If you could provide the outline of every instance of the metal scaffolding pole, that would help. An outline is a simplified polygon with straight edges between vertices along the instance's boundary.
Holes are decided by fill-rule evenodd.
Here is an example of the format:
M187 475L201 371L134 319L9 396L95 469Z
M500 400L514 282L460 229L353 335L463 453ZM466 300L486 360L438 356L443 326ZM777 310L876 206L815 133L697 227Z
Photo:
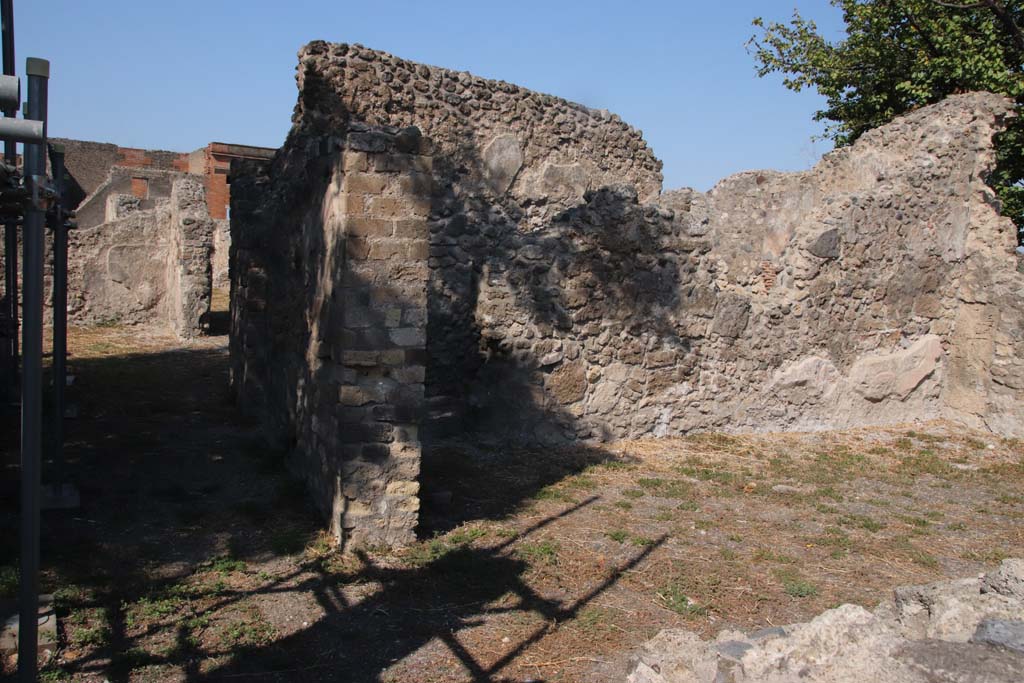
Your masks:
M45 218L43 204L46 167L45 144L25 144L25 180L31 191L31 203L25 213L23 236L23 344L21 451L21 534L18 656L19 677L22 683L34 683L37 673L38 631L38 577L40 545L41 432L42 422L42 338L44 232ZM30 57L25 63L28 82L27 118L44 122L44 137L47 105L49 61Z
M53 290L52 294L53 326L52 334L53 346L53 399L52 434L53 448L52 495L59 500L65 490L64 461L64 422L67 346L67 305L68 231L63 203L64 189L64 149L62 145L52 145L50 149L51 169L57 200L54 212L53 231Z
M11 320L12 332L8 353L12 378L17 378L18 360L18 326L19 322L18 295L17 220L10 219L5 222L4 234L5 246L5 292L8 314ZM13 16L13 0L0 0L0 22L2 22L2 50L3 74L11 76L15 75L14 27ZM4 141L4 161L11 167L15 166L17 159L16 142L9 139ZM5 117L17 117L17 107L4 109L3 113Z

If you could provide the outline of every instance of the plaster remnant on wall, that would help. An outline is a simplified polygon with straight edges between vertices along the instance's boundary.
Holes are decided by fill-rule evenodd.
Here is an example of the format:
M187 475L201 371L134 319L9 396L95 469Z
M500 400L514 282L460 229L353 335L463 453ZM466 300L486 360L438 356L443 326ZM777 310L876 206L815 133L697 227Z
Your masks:
M858 360L851 368L850 377L855 390L866 399L875 403L892 397L902 402L928 378L940 368L943 355L940 339L934 335L928 335L918 340L907 349L873 357L865 357Z
M514 135L499 135L491 140L483 149L484 176L495 195L502 195L509 189L523 165L523 157L519 142Z
M110 323L128 324L155 323L168 326L181 337L188 338L201 334L211 295L210 271L214 223L207 213L204 189L201 180L185 174L172 179L169 198L156 200L151 209L144 208L137 198L114 195L108 202L112 207L108 220L90 227L83 227L69 232L69 320L82 325Z

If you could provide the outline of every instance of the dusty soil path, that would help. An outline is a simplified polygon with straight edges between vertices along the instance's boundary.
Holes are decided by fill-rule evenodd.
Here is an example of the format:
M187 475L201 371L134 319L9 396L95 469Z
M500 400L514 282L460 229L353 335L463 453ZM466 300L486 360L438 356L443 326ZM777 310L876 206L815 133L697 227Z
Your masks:
M75 330L70 343L80 417L68 423L68 458L83 495L80 511L46 513L43 528L44 589L56 592L62 644L43 674L50 681L620 681L630 650L665 627L687 627L709 635L726 626L751 628L802 620L843 601L873 605L897 585L967 574L1024 551L1024 444L941 424L836 433L746 436L712 435L551 451L484 448L470 439L431 446L424 461L423 541L402 552L368 549L353 558L336 555L300 487L286 473L284 455L264 446L254 423L240 416L230 401L224 336L183 345L164 335L133 329ZM17 415L3 414L1 518L6 529L17 529ZM0 593L16 589L16 536L0 537Z

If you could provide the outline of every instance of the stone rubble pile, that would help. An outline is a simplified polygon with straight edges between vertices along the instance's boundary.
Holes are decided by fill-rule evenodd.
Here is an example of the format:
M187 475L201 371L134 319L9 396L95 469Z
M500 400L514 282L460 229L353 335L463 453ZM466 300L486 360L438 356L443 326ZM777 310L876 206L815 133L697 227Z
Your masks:
M665 630L646 643L631 665L627 683L795 683L884 681L888 683L1017 683L1024 679L1024 559L1006 559L995 571L975 577L896 589L893 598L879 605L873 612L849 603L825 612L809 622L748 632L725 630L710 642L687 630Z

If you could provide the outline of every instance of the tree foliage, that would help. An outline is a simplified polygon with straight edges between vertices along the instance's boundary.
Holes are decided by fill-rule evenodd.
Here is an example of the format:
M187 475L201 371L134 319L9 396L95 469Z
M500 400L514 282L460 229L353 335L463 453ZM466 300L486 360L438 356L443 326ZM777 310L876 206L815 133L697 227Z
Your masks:
M814 22L795 11L789 23L767 22L759 17L752 22L760 31L747 43L757 62L758 76L781 72L786 87L797 92L812 87L825 97L827 106L816 113L815 119L827 123L826 134L837 146L848 145L866 131L912 109L939 101L951 94L983 89L1015 98L1019 110L1024 103L1024 0L945 1L941 0L829 0L843 12L847 37L834 43L824 39ZM1020 230L1024 228L1024 117L1018 117L997 140L997 167L989 181L1003 202L1003 213L1013 219Z

